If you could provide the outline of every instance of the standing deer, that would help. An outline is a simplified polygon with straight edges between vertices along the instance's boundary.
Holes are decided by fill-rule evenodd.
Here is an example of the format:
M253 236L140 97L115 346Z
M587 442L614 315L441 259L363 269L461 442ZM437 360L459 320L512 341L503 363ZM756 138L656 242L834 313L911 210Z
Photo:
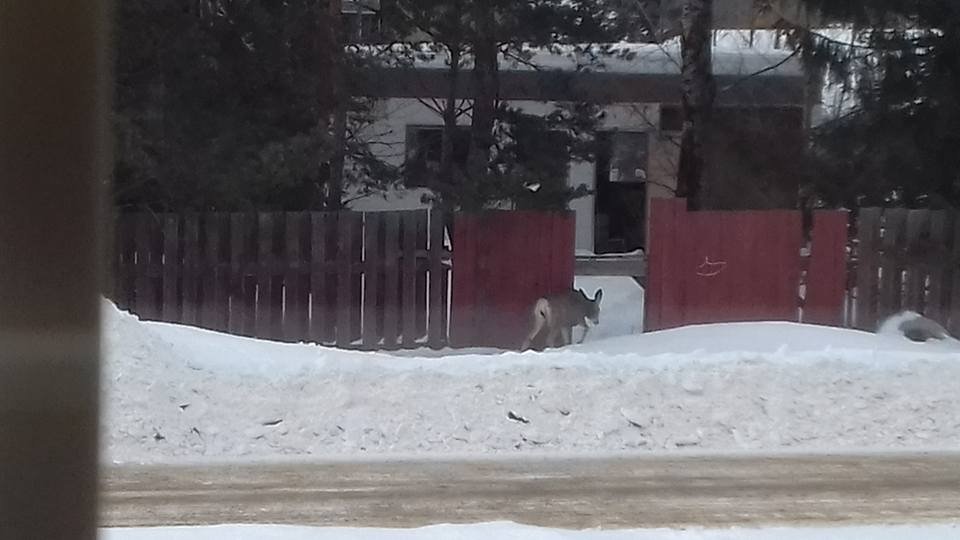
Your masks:
M599 323L600 304L603 293L602 289L598 289L593 299L589 298L582 289L571 290L565 292L540 298L535 303L531 310L532 322L532 329L521 346L521 350L527 350L538 336L543 335L545 347L558 347L572 343L572 330L574 326L581 326L584 330L579 343L583 343L591 326Z

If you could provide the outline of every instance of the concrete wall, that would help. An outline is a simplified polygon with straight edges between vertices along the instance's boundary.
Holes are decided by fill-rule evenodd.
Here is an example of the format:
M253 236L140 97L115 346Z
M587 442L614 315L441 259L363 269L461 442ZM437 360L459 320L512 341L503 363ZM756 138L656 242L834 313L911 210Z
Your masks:
M628 131L650 131L650 178L652 185L648 187L648 196L673 196L670 187L675 186L673 168L676 162L675 146L663 140L657 132L659 121L659 104L611 104L604 108L605 116L600 128ZM407 126L440 126L443 122L438 114L418 100L411 98L391 98L380 101L377 112L381 119L368 128L367 136L377 142L375 146L384 160L399 166L404 162ZM360 211L401 210L427 207L421 200L424 189L405 189L384 194L366 197L349 203L352 209ZM571 207L576 213L576 249L581 250L594 250L594 197L590 195L572 202ZM571 187L585 185L592 190L595 186L595 168L593 163L571 163L568 182ZM515 101L510 104L530 113L547 113L555 107L548 103L528 101ZM460 119L462 125L469 125L469 118L465 116Z

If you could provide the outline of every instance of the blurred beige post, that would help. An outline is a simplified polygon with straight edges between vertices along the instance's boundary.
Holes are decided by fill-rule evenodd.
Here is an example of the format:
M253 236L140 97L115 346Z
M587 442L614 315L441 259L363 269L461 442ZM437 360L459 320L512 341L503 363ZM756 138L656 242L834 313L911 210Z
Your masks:
M108 108L107 5L105 1L1 0L0 5L0 539L95 539L96 533L99 316L99 282L102 260L98 233L101 225L100 191L109 174L106 121Z

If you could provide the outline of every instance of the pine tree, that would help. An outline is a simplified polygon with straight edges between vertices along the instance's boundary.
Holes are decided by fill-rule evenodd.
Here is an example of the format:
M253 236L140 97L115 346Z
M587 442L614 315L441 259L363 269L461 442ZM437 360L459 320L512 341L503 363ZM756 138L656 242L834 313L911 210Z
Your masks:
M447 59L448 98L429 104L443 118L442 155L438 174L426 182L437 195L442 206L475 209L506 200L521 206L532 205L531 199L551 200L554 207L565 207L571 197L582 196L585 191L566 189L566 174L550 177L555 189L545 188L543 183L530 178L547 178L533 171L546 166L546 162L529 149L533 141L550 139L563 144L545 155L562 162L565 171L571 155L583 155L586 126L599 120L596 107L574 106L538 121L502 104L499 99L499 58L505 56L519 63L530 65L531 48L556 49L563 45L590 43L612 43L636 32L641 16L634 3L615 0L592 2L584 0L537 0L529 2L506 0L396 0L384 7L384 19L394 26L394 39L401 41L411 35L425 35L429 45L418 44L418 50ZM453 142L457 135L457 119L468 112L471 120L467 165L461 170L452 162ZM472 81L474 92L467 105L456 99L459 90L467 81ZM516 186L528 182L543 189L517 191ZM602 55L609 46L592 47Z
M846 0L805 0L805 6L819 13L825 23L849 29L848 33L828 33L785 22L795 44L802 50L810 68L826 73L853 98L850 106L815 131L811 188L827 204L960 207L960 88L960 4L952 0Z
M168 0L121 0L118 5L116 85L114 121L117 144L115 172L115 202L120 208L172 211L201 210L337 208L344 184L358 185L362 192L391 181L397 174L373 157L364 141L348 136L337 142L331 123L338 102L330 83L331 63L340 63L329 51L336 38L330 29L330 4L324 0L290 0L282 3L261 1L239 2ZM369 121L368 104L361 100L343 100L351 125ZM338 154L350 156L352 164L344 173L344 180L330 188L331 163ZM345 70L340 84L347 88L360 71ZM357 66L362 58L341 62L346 66ZM361 130L342 129L347 135Z

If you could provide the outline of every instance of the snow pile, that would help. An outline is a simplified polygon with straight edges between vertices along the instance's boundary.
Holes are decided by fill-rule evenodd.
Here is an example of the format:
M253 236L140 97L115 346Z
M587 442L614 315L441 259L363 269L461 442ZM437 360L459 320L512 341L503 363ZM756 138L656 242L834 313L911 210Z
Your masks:
M611 45L608 50L596 45L564 45L547 48L537 47L524 47L522 57L499 55L500 69L523 71L538 69L554 69L572 71L586 67L597 71L611 73L679 74L681 63L681 44L679 36L661 43L622 42ZM718 75L756 76L760 77L783 76L803 76L802 63L785 43L779 32L766 30L716 30L713 37L712 58L713 72ZM446 55L427 50L422 47L395 46L396 51L415 52L414 67L444 69L449 66Z
M132 529L102 529L99 540L258 540L263 539L282 540L485 540L492 538L503 540L805 540L812 538L823 540L899 540L907 537L913 540L952 540L960 534L960 526L953 524L883 526L776 528L750 529L743 528L725 529L645 529L598 531L594 530L574 531L542 528L504 522L469 525L440 525L411 529L359 528L320 528L268 525L227 525L204 527L173 527Z
M107 304L105 308L104 433L105 458L114 461L167 462L188 459L253 459L370 454L565 452L645 452L695 449L715 451L957 448L960 444L960 397L955 388L960 376L960 345L944 342L920 344L899 337L786 323L753 323L713 325L602 339L547 353L471 352L435 358L414 352L400 355L340 351L311 345L278 344L163 323L143 323ZM637 313L613 302L601 313L601 320L625 330Z

